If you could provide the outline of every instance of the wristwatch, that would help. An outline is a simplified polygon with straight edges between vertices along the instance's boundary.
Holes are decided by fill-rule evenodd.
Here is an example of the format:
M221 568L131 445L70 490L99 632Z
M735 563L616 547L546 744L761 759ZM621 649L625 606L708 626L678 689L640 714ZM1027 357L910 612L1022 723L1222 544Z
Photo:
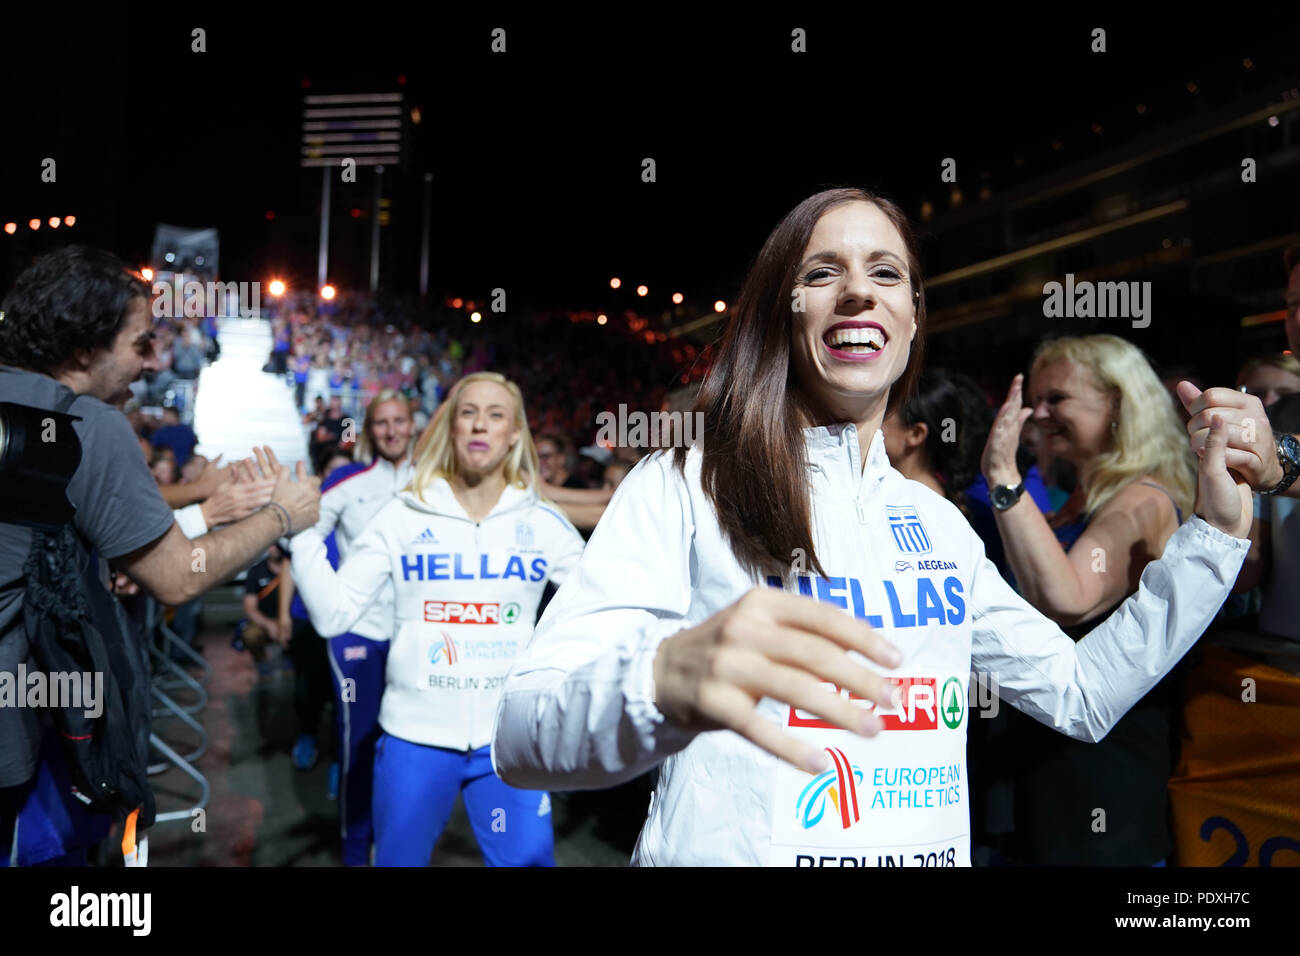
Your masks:
M990 501L994 509L1001 511L1006 511L1017 503L1026 488L1023 480L1017 485L991 485L989 491Z
M1260 493L1266 495L1277 495L1287 490L1300 476L1300 442L1293 435L1284 432L1275 434L1275 442L1278 459L1284 471L1283 478L1271 489Z

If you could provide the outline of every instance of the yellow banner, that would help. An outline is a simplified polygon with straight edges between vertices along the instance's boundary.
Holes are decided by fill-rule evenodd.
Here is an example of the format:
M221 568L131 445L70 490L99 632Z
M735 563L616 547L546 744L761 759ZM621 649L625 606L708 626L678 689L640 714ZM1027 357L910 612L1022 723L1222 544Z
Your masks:
M1200 664L1187 678L1183 737L1179 766L1169 784L1177 864L1181 866L1300 866L1300 678L1221 647L1208 647Z

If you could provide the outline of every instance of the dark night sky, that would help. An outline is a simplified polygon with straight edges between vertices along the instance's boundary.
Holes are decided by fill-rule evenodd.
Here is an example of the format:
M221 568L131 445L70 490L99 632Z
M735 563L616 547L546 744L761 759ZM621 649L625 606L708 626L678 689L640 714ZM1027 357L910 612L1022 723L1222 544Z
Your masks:
M940 199L939 161L957 157L959 182L973 192L983 171L998 190L1111 147L1186 105L1185 83L1252 56L1259 68L1199 91L1202 109L1297 66L1300 34L1295 25L1224 26L1218 17L1180 25L1141 23L1126 17L1044 11L1020 22L1003 13L963 18L924 9L904 18L874 6L838 7L824 14L801 4L759 15L742 6L731 14L655 4L592 15L558 10L418 14L364 5L333 16L305 6L297 14L189 14L158 21L138 12L94 23L62 16L28 24L8 38L3 99L6 146L0 168L0 215L22 221L60 203L83 210L84 237L142 262L156 221L221 227L226 278L263 278L270 269L313 278L320 172L296 167L304 77L312 78L312 92L393 90L401 72L410 101L424 110L413 169L435 173L434 289L477 296L498 285L529 302L583 306L603 303L610 274L702 297L729 295L770 228L797 200L827 184L876 185L914 214L922 196ZM417 216L415 176L394 198L395 218ZM59 157L59 184L39 183L40 157ZM491 54L488 34L495 25L507 29L508 53ZM1089 53L1090 30L1106 27L1109 52ZM808 30L808 54L790 52L790 29ZM190 52L190 29L207 29L207 53ZM641 158L656 159L658 182L640 182ZM367 226L334 220L342 242ZM368 211L365 172L353 191ZM1139 99L1156 105L1144 119L1132 107ZM414 268L404 268L401 282L414 286Z

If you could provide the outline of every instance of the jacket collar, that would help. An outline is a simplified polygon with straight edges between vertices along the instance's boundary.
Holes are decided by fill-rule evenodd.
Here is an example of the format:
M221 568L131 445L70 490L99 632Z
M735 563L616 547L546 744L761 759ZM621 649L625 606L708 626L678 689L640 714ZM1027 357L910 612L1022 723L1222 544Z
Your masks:
M425 489L422 500L410 491L400 491L398 497L415 510L472 521L455 496L446 478L437 478ZM507 485L493 508L483 520L508 512L529 507L537 503L539 499L534 485L524 490L512 485Z
M412 469L412 463L411 456L407 455L399 464L395 466L388 460L380 455L376 454L372 460L371 467L377 470L388 474L394 476L404 473L409 473Z
M847 467L856 486L859 482L865 487L882 481L891 468L885 448L883 433L878 429L870 440L866 452L866 467L859 472L861 460L858 456L862 453L859 432L852 422L804 428L804 432L807 443L809 468L824 471L833 468Z

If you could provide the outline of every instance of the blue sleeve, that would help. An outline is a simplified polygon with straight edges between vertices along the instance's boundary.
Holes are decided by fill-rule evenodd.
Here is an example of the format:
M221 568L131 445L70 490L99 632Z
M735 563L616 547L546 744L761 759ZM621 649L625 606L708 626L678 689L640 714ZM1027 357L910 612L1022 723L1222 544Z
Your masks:
M325 476L320 489L323 494L351 475L365 470L369 466L356 462L340 466L331 471Z
M333 569L337 571L339 567L340 559L335 532L331 532L325 539L327 557Z
M1025 477L1025 485L1027 491L1041 512L1047 513L1051 511L1050 500L1047 487L1035 465L1030 468Z

